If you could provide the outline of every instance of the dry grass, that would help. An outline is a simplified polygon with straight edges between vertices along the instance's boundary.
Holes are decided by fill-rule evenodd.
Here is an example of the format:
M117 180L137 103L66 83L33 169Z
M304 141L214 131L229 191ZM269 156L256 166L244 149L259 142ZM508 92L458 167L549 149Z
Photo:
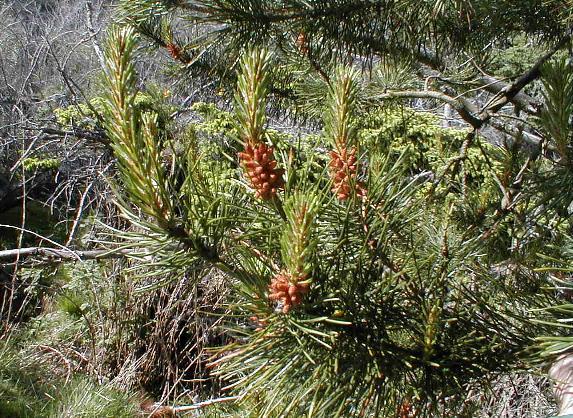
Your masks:
M474 417L479 418L491 417L500 418L546 418L553 415L557 412L556 405L551 392L551 385L548 377L532 374L513 374L500 377L495 383L487 394L470 394L468 400L475 403L479 406L479 413Z

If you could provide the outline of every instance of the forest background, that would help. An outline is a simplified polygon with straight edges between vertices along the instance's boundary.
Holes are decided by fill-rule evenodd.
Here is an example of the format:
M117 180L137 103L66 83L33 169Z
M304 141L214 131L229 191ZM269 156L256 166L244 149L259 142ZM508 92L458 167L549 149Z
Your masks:
M300 1L106 1L38 0L1 2L0 67L0 313L0 417L237 416L455 416L544 417L557 412L546 371L559 355L570 350L571 215L573 211L573 82L570 1Z

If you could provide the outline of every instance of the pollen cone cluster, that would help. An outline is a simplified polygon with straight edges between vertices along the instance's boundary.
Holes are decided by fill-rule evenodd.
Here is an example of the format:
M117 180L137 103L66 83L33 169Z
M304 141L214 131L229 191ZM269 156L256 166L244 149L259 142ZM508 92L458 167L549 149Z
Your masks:
M184 64L189 63L190 59L189 55L180 47L177 45L173 43L168 43L165 47L167 51L173 59L179 61Z
M330 154L331 160L329 164L330 171L330 175L333 181L333 185L332 190L340 200L346 200L351 194L353 187L359 196L364 197L366 194L366 190L360 182L356 181L358 167L358 163L356 155L356 148L354 147L350 149L344 147L337 151L331 151Z
M281 169L277 169L277 163L274 157L273 148L263 143L257 144L247 144L244 152L239 152L239 158L247 176L256 192L256 197L266 200L273 199L276 195L278 190L283 186L284 182L282 176L285 170Z
M304 32L300 32L297 36L295 43L296 46L299 50L303 56L307 55L309 51L308 42L306 36Z
M299 277L293 277L289 274L284 272L278 274L273 278L269 287L270 292L269 299L275 301L282 302L282 312L286 314L294 307L301 303L303 295L308 292L310 284L302 280L306 280L306 274Z
M170 43L166 45L166 48L168 52L174 59L179 60L181 59L181 56L182 52L179 46L176 45L172 43Z
M416 415L409 401L405 401L399 406L398 411L398 418L414 418L417 416Z

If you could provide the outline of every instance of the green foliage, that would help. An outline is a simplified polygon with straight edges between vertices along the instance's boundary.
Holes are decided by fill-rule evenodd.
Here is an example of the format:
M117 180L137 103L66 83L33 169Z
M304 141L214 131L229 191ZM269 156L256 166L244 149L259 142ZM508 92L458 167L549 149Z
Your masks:
M58 299L57 302L58 309L72 316L81 317L82 313L82 302L81 296L76 293L66 291L61 294Z
M386 107L375 111L371 111L362 116L358 124L363 128L359 130L360 143L365 147L376 147L386 153L395 161L400 158L405 158L404 167L409 175L432 176L435 182L427 182L419 188L420 195L436 203L435 209L440 212L444 203L453 206L452 214L461 231L472 227L470 234L475 234L477 230L483 231L492 226L491 216L500 208L503 195L499 185L501 178L508 176L505 166L509 156L500 148L478 139L464 147L470 133L467 129L441 128L437 117L428 113L423 113L402 107ZM491 247L492 252L500 251L499 242L494 242Z
M336 77L329 89L327 102L330 106L326 109L325 124L325 135L332 143L336 148L341 147L349 147L354 145L356 127L352 115L352 111L356 104L358 73L354 71L350 71L344 68L339 68L336 74Z
M532 41L528 40L526 36L519 36L514 39L508 41L509 47L499 50L494 51L491 66L493 74L502 78L513 78L530 68L536 61L542 53L542 49Z
M281 254L283 263L289 272L294 275L300 275L306 277L312 269L312 257L314 256L317 244L317 240L315 234L315 224L316 213L320 205L318 198L309 194L298 193L293 195L285 204L285 212L287 220L281 240Z
M361 0L317 1L300 1L250 0L242 2L203 0L192 2L134 0L121 3L126 21L156 46L163 47L169 44L173 32L181 33L178 48L188 53L189 58L183 62L187 73L216 75L218 84L228 82L232 75L228 68L230 63L235 62L246 45L270 48L280 51L272 65L277 93L289 96L293 84L319 73L323 79L341 62L349 63L354 57L363 57L367 61L374 56L386 62L389 57L401 66L415 60L442 68L441 61L445 61L448 75L466 73L458 79L466 81L479 72L467 65L466 57L471 55L478 64L486 63L491 49L501 44L502 49L506 48L504 40L526 36L537 46L545 47L544 41L559 39L568 32L567 13L558 14L554 10L568 10L559 0L546 1L532 0L517 3L513 1L439 0L421 2L412 0L395 3L365 2ZM194 22L193 30L181 30L180 22ZM506 69L499 60L492 65L492 69ZM505 34L500 43L499 32ZM484 68L486 73L491 74L490 68ZM510 51L507 61L513 59Z
M573 318L573 305L571 302L571 284L567 278L573 271L573 239L569 231L568 237L560 246L546 249L543 254L540 254L543 264L542 270L551 272L554 279L556 288L565 296L564 300L560 303L547 308L550 311L554 312L557 319L551 324L557 328L564 327L562 328L570 329L571 318ZM566 353L570 353L573 348L573 338L569 335L546 335L539 337L540 346L542 349L542 355L546 358L552 358Z
M139 411L138 404L140 396L129 390L132 380L125 381L118 374L121 365L128 362L133 353L145 352L152 343L149 338L142 341L149 327L149 316L140 316L147 307L140 307L141 300L128 305L129 294L122 277L113 276L113 266L103 262L89 261L82 263L70 263L51 269L20 269L21 280L30 285L25 293L32 298L32 291L42 290L41 301L33 316L17 326L0 345L0 417L121 417L135 417ZM139 385L149 384L153 370L129 377ZM145 366L145 362L138 360L139 367Z
M529 128L512 143L499 147L486 143L476 131L440 128L437 117L383 101L398 91L432 104L445 90L459 107L492 86L470 84L487 73L511 77L529 68L547 46L542 42L564 35L569 13L553 13L558 1L488 2L468 0L387 3L355 1L224 1L133 0L120 2L130 29L112 28L106 52L105 96L54 112L60 125L73 128L107 129L120 174L111 181L122 218L107 229L105 244L127 250L131 260L114 264L85 263L42 274L21 269L22 279L35 285L58 284L60 289L46 300L47 308L21 332L21 339L59 349L90 346L86 353L104 358L99 364L110 376L123 365L154 364L140 373L156 387L174 375L176 383L201 380L205 375L188 368L179 376L179 355L194 351L201 341L176 347L207 309L202 304L203 285L222 279L226 290L217 294L217 323L225 323L211 366L217 381L239 397L237 404L212 408L209 416L393 416L410 405L417 416L475 416L477 406L465 398L468 392L482 391L500 374L529 369L525 361L540 334L549 335L540 344L548 358L571 350L571 340L554 324L567 324L573 310L567 303L546 310L563 295L549 288L569 275L573 175L571 169L571 70L565 59L544 67L543 106L536 130ZM53 383L19 363L30 351L2 357L0 352L0 407L16 417L23 409L34 416L129 416L134 413L129 397L83 377L69 379L59 366ZM223 111L212 104L196 103L191 109L202 119L178 130L171 123L175 111L160 88L139 88L133 60L138 41L135 31L146 36L195 74L221 75L220 84L235 78L228 65L240 62L234 112ZM290 112L289 99L297 100L296 116L325 122L321 134L297 136L267 129L268 91ZM285 179L271 199L260 200L238 154L249 141L272 146L275 154L260 151L252 168L278 172ZM140 309L127 309L132 285L157 296ZM534 134L543 137L542 157L522 152L521 141ZM25 170L56 169L59 162L34 158L24 161ZM432 70L424 85L413 75L421 63ZM172 327L171 339L163 338L161 322ZM348 193L336 193L340 182L348 181ZM158 348L147 351L141 347L154 338ZM106 275L106 265L122 273ZM528 102L521 90L513 99ZM341 155L357 147L352 159ZM488 63L490 47L499 48ZM498 34L512 40L509 49ZM339 65L353 60L354 69ZM179 291L189 284L192 293Z
M101 128L101 116L105 110L106 101L104 97L95 97L89 100L89 104L81 103L61 108L56 108L53 113L58 124L65 127L78 127L91 130ZM156 86L150 86L146 92L138 92L132 104L141 112L153 112L159 114L158 119L163 126L168 123L170 119L170 114L176 110L174 106L164 103L168 93Z
M31 157L32 158L27 158L22 161L22 165L26 171L49 170L57 170L62 162L58 159L52 158L44 158L46 159L41 158Z
M98 384L88 377L80 375L70 381L55 375L48 365L37 362L37 356L19 348L13 340L0 343L0 417L13 418L28 418L85 417L130 418L134 416L137 410L133 397L117 390L108 384ZM27 340L27 345L31 346L31 341Z
M165 167L162 165L159 145L156 140L158 119L155 113L143 113L135 104L138 95L129 90L134 90L136 81L133 76L133 63L127 60L134 48L134 40L129 32L117 30L110 39L110 43L118 42L120 49L109 47L110 55L106 56L108 65L109 108L108 113L112 115L113 119L108 121L108 131L113 142L119 166L123 168L124 187L130 192L132 199L143 206L144 214L160 219L164 226L168 225L171 212L171 203L167 191L168 186ZM121 126L126 122L130 124L130 130L126 131ZM125 73L129 76L126 80L122 79ZM141 161L141 157L145 157L145 161ZM125 138L126 133L129 137Z
M63 390L58 391L58 397L61 401L52 403L49 408L46 416L51 418L61 417L80 418L131 418L135 416L137 412L137 408L132 396L123 392L116 390L109 386L99 385L88 379L77 378L63 387Z
M569 61L563 58L558 58L543 67L543 93L547 103L542 111L538 122L550 142L551 158L536 165L531 189L535 192L532 203L533 209L539 211L537 233L550 237L545 245L538 250L540 259L537 268L542 271L551 273L555 288L563 296L563 300L548 309L557 316L553 324L557 329L561 327L568 328L573 313L570 301L571 284L567 278L571 271L571 260L573 259L571 214L573 213L573 190L570 183L573 179L572 160L573 131L571 125L573 118L573 70ZM551 358L564 353L570 353L573 348L573 342L569 336L556 335L552 334L540 337L540 344L543 350L543 355Z
M217 138L223 138L229 141L235 141L239 136L238 126L239 122L234 113L220 109L214 103L196 102L190 108L200 116L202 120L191 125L195 131L201 134L201 140L199 144L201 147ZM270 142L279 149L288 149L293 141L291 134L268 128L264 131Z
M530 288L516 288L516 282L491 280L486 236L480 228L460 220L459 207L481 197L476 189L495 189L496 170L503 170L503 154L475 140L475 133L437 128L434 118L403 109L357 117L352 92L357 91L358 76L342 68L330 93L324 134L339 147L350 146L356 137L363 146L360 169L334 166L305 137L287 145L289 149L277 154L277 166L285 169L285 188L270 200L257 199L230 152L215 141L208 146L224 148L225 161L206 160L194 131L187 131L183 152L173 153L173 166L179 167L182 183L179 189L160 162L153 114L141 115L131 105L137 91L131 58L135 43L131 30L115 30L108 46L109 103L107 128L118 159L124 190L117 194L118 205L136 229L120 236L153 256L148 277L218 270L234 288L228 303L235 319L228 326L236 341L223 349L215 363L217 375L238 393L248 412L260 416L390 416L405 403L413 403L419 416L466 415L464 399L468 387L491 381L497 374L523 367L521 357L544 326L534 323L528 309L543 306L548 297L539 291L546 277L534 276ZM252 51L243 59L237 94L237 120L204 104L196 108L217 124L218 131L236 131L235 142L269 141L265 133L266 74L269 59L264 52ZM363 183L365 196L352 189L342 197L332 194L334 170L347 170L347 181ZM483 213L493 213L500 196L492 191L485 199ZM430 183L423 172L431 173L436 183ZM164 282L150 283L148 287L161 286Z
M89 314L95 304L101 304L101 306L111 306L113 303L113 293L111 289L106 291L97 287L108 287L99 282L104 280L103 271L96 265L92 263L85 263L75 266L71 264L60 266L58 270L58 291L55 296L54 300L57 311L69 315L73 318L80 319ZM97 291L97 296L93 294Z
M76 126L88 129L95 129L98 125L98 116L103 110L103 100L99 97L89 100L89 105L82 103L76 105L72 105L62 108L58 108L54 109L54 115L58 124L62 126Z
M240 138L243 142L254 144L262 141L266 128L266 99L268 88L269 79L268 75L269 59L269 53L262 49L243 54L240 67L244 70L240 72L237 83L237 89L235 95L235 104Z
M19 358L16 351L10 348L3 342L0 347L0 416L17 418L40 417L40 411L47 399L36 397L36 384L37 378L30 369L24 370L19 363ZM47 393L44 387L44 393Z
M214 103L195 102L190 108L197 113L203 118L203 122L196 124L197 129L201 130L207 135L217 135L224 134L230 137L234 137L238 134L237 129L237 121L232 113L219 109Z
M377 147L393 155L396 160L402 153L409 159L406 163L413 173L427 171L438 173L443 168L448 159L457 153L469 131L455 128L446 129L439 127L439 120L435 115L415 111L402 106L392 106L371 111L361 116L358 125L362 127L359 132L360 141L366 146Z
M571 166L572 153L571 148L573 144L573 129L570 124L573 119L573 72L571 69L571 65L564 57L559 60L546 65L543 71L544 75L543 79L544 95L546 102L546 106L541 115L540 119L540 123L554 143L564 166Z

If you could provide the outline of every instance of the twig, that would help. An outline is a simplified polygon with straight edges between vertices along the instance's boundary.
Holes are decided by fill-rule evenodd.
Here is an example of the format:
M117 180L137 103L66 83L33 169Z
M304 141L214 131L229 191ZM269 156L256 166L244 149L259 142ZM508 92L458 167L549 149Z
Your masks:
M105 68L105 64L104 55L100 47L97 42L97 34L93 26L93 5L91 0L86 1L86 25L89 33L93 48L102 69Z
M192 405L188 405L173 407L167 407L158 404L154 405L154 409L159 410L165 408L170 410L176 413L190 411L200 409L214 404L233 401L239 400L242 397L238 396L230 396L232 397L227 397L212 399L205 401L196 403Z
M72 224L72 226L67 239L66 246L69 246L73 240L83 214L84 206L86 197L94 184L93 182L87 185L81 196L80 202L79 202L76 215Z
M72 371L71 363L69 359L62 354L61 352L54 348L46 345L38 345L37 347L42 350L51 352L55 354L62 359L62 360L66 366L67 371L66 376L65 383L68 383L70 379Z
M131 252L130 250L98 250L76 251L69 249L59 249L43 247L27 247L25 248L15 249L0 251L0 260L9 260L11 261L31 257L48 258L52 262L60 262L72 260L80 261L121 258L128 256Z
M104 145L109 146L110 142L106 135L104 131L94 131L82 129L77 127L73 127L69 130L64 130L52 128L45 127L37 128L33 128L23 127L22 130L38 130L43 133L51 135L55 135L59 137L72 136L83 139L86 139L98 142Z

